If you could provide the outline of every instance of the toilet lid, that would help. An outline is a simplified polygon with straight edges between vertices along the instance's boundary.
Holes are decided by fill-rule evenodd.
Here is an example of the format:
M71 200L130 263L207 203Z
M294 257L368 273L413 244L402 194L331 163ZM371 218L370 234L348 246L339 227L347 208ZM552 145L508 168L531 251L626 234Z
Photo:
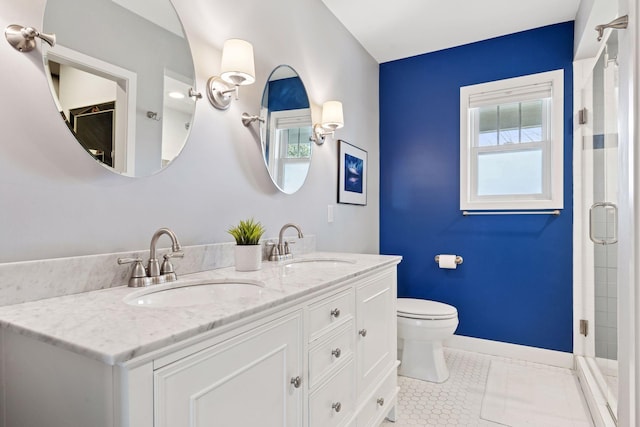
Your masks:
M452 318L457 316L457 309L450 305L439 302L421 299L405 298L397 298L397 311L398 315L405 317L423 319L443 319Z

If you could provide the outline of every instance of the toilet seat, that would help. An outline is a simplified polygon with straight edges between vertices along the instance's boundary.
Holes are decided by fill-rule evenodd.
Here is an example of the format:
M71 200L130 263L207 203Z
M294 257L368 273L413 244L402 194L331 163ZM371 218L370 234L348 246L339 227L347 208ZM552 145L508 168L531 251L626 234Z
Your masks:
M443 303L434 301L410 298L397 298L397 312L398 316L406 318L428 320L432 320L449 319L457 317L458 312L456 308L450 305Z

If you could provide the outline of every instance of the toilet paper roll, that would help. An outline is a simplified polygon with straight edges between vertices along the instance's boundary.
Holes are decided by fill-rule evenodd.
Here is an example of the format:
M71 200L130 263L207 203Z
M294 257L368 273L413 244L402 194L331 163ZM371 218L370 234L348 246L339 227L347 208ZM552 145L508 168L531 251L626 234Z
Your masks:
M439 257L439 261L438 263L440 268L445 269L455 269L457 268L456 259L456 255L444 254L440 254Z

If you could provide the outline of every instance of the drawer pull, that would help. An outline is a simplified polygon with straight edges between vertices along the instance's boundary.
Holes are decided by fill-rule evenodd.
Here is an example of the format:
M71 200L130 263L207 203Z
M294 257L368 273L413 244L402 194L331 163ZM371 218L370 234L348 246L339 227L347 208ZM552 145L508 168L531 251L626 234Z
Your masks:
M332 350L332 355L336 357L334 358L339 358L341 355L341 349L339 348L334 349L336 350Z
M334 308L330 313L332 317L337 318L340 316L340 310L338 308Z
M359 330L359 334L363 337L366 337L367 333L367 330L363 328L364 329Z
M378 398L377 400L377 404L382 407L383 405L384 407L384 398Z
M339 402L337 402L332 404L332 409L337 413L339 413L341 410L341 403Z
M291 378L291 383L295 388L299 388L301 384L302 380L300 376L296 376L298 377Z

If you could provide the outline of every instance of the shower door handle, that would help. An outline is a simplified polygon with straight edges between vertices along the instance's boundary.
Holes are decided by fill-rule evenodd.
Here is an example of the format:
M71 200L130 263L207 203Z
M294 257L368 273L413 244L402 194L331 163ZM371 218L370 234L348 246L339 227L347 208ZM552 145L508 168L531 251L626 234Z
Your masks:
M604 245L608 245L617 243L618 239L618 226L617 222L618 216L618 210L617 205L611 202L595 202L591 207L589 211L589 236L591 241L596 244ZM614 211L614 217L613 238L608 238L600 239L595 236L594 231L594 220L593 211L597 208L612 208Z

